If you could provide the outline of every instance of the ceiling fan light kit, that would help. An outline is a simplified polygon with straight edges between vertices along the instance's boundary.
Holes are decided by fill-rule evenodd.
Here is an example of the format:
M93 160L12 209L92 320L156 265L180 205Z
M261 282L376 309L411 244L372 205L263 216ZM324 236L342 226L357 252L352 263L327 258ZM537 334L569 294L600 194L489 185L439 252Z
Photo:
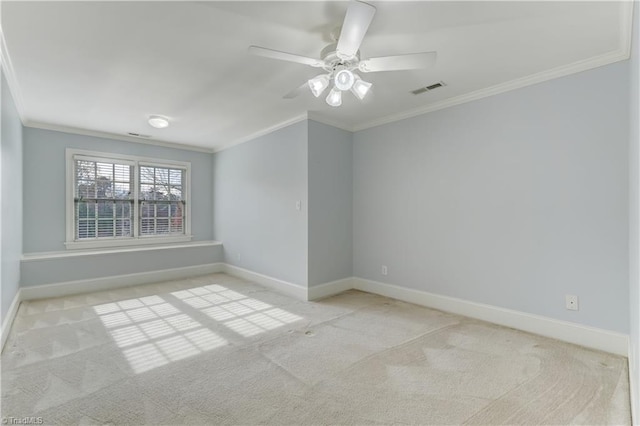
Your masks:
M354 83L350 89L353 94L361 100L363 100L366 95L373 84L363 80L358 76L356 74L356 78Z
M312 79L308 80L308 84L310 89L312 93L315 97L319 97L330 84L330 74L323 74L318 76L317 76Z
M334 79L335 88L336 86L340 90L344 91L348 90L352 87L355 80L354 74L349 70L344 68L336 72Z
M375 6L359 1L351 1L346 13L339 36L335 43L324 48L321 53L321 59L316 59L256 46L249 46L249 52L255 55L298 63L325 70L328 74L322 74L308 80L308 86L315 97L319 97L333 81L333 86L326 100L327 104L334 107L342 105L342 91L351 91L358 99L363 100L371 88L373 84L363 80L353 71L367 72L396 71L425 68L435 65L436 52L428 52L372 58L361 60L359 49L376 12ZM295 97L286 95L285 98Z
M342 92L338 89L335 86L330 92L326 99L327 104L328 104L333 107L337 107L341 105L342 103Z
M320 75L308 80L308 85L312 93L315 97L319 97L327 88L333 79L334 85L326 100L327 104L334 107L340 106L342 102L341 100L342 96L340 92L350 90L357 98L361 100L365 97L372 85L372 84L363 80L356 74L350 70L343 67L336 72Z

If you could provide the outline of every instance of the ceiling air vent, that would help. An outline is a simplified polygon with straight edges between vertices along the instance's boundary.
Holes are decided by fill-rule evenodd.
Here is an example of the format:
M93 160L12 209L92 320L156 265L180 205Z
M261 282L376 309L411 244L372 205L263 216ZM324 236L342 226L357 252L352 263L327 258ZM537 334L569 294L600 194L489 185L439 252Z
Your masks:
M141 138L150 138L150 135L146 135L132 132L128 132L128 135L131 136Z
M416 95L428 92L444 86L447 85L443 82L441 81L434 84L414 90L410 93Z

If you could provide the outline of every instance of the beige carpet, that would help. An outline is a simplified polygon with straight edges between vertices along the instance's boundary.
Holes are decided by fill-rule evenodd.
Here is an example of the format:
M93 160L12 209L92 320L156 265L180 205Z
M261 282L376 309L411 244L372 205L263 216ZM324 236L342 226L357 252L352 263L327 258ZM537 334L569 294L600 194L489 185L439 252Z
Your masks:
M591 350L518 331L353 290L319 302L301 302L229 276L218 274L192 279L70 297L22 303L2 357L2 417L40 416L45 424L503 424L630 424L627 363L625 358Z

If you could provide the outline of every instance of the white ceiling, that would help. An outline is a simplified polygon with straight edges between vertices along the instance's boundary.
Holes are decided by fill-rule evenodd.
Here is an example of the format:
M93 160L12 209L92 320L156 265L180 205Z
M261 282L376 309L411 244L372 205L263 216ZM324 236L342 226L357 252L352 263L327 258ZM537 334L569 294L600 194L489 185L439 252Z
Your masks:
M348 2L295 2L2 2L2 28L10 61L12 90L18 93L20 114L27 125L90 130L123 136L130 132L148 135L155 140L216 149L229 146L305 115L352 131L627 58L630 35L631 2L546 2L493 2L371 1L378 11L361 47L362 58L436 50L439 57L434 69L365 74L374 85L364 103L347 93L340 108L334 108L307 92L292 101L281 98L319 70L303 65L248 55L247 46L256 45L317 58L322 48L329 43L329 32L341 24ZM168 129L152 129L145 120L151 113L168 116L172 123ZM409 91L443 80L447 87L415 96Z

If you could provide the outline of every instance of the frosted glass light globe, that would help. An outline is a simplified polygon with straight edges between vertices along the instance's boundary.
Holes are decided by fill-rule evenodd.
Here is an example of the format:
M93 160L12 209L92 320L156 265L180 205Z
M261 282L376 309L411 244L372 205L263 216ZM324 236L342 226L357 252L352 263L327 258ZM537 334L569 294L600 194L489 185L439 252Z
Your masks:
M354 74L350 70L344 69L337 72L334 78L334 83L337 88L342 91L348 90L353 86L355 79Z
M152 127L160 129L168 127L169 123L168 119L164 117L153 115L149 117L148 122Z
M327 104L328 104L333 107L337 107L341 105L342 103L342 98L341 91L336 88L338 87L333 87L326 99Z

